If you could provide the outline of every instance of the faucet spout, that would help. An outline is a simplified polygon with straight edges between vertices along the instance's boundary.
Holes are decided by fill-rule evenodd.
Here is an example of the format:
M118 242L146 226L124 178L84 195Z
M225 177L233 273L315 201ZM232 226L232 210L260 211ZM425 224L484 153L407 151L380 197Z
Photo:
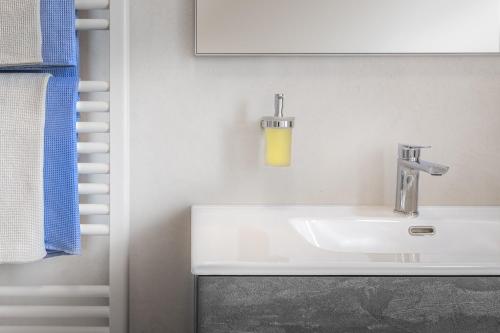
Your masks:
M439 164L420 160L421 161L411 161L400 159L399 163L403 166L413 170L422 171L427 173L433 176L441 176L445 174L449 171L449 167L444 165Z

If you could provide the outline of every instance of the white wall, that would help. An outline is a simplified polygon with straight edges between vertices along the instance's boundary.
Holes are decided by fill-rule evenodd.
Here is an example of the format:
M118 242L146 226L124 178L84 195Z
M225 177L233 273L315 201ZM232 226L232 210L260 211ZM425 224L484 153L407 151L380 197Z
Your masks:
M190 273L190 205L197 203L289 203L394 204L396 146L398 142L435 145L422 156L426 159L451 165L450 173L441 179L424 175L421 180L421 204L500 204L500 59L496 57L289 57L197 58L193 56L194 34L194 0L132 0L132 106L132 176L131 325L133 333L190 332L192 328L193 282ZM286 93L286 112L297 117L297 127L294 131L294 165L287 169L266 168L262 161L262 136L258 124L259 117L273 114L273 94L278 91Z

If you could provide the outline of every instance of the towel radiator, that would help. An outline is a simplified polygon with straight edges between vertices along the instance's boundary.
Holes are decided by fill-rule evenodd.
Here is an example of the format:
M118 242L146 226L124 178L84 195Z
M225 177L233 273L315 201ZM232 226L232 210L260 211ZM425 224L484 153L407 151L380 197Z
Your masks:
M108 283L104 285L37 285L35 281L21 285L15 283L16 275L12 273L14 283L0 287L0 333L63 333L127 333L128 312L127 294L129 209L128 204L128 95L128 0L74 0L78 10L108 10L109 19L93 18L78 19L76 23L77 30L106 30L109 35L109 55L109 81L81 81L78 87L83 96L76 109L81 113L82 119L77 125L77 130L83 139L77 144L81 160L78 165L79 179L91 179L79 183L80 198L98 195L106 198L107 203L80 203L82 241L89 237L109 237L109 258ZM85 96L93 96L93 93L104 93L109 95L108 101L98 101L86 100ZM85 223L84 216L98 216L106 222ZM108 175L106 181L92 182L92 176L97 174ZM90 156L105 156L106 162L92 163ZM107 139L92 140L93 133L107 133ZM91 121L94 115L108 114L106 121ZM76 257L60 258L66 262ZM52 266L60 259L50 259ZM85 245L82 252L85 256Z

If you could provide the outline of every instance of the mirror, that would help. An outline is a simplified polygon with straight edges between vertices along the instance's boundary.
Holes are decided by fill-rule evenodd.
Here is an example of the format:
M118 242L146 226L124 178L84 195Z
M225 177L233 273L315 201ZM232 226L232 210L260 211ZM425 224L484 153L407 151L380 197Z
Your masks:
M323 54L408 54L491 53L500 52L500 0L196 0L196 55L256 55L302 54L306 55Z

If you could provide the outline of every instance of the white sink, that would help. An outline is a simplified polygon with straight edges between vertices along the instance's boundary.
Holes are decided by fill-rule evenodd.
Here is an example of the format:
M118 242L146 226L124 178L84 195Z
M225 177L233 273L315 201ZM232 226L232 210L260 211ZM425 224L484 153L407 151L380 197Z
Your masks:
M196 275L500 275L500 207L421 207L419 218L409 218L393 213L390 207L301 206L227 205L223 206L192 206L192 273ZM410 230L415 233L425 235L411 235Z

